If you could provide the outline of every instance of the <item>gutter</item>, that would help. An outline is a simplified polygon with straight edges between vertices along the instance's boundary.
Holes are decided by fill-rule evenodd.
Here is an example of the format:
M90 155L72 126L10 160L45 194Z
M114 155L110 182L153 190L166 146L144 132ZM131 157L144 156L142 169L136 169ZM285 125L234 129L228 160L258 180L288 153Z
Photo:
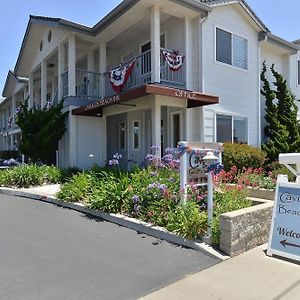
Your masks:
M300 47L297 45L281 38L272 34L269 32L260 32L259 35L258 40L259 42L263 41L267 41L279 47L284 48L290 52L292 54L297 54L297 53L300 49Z

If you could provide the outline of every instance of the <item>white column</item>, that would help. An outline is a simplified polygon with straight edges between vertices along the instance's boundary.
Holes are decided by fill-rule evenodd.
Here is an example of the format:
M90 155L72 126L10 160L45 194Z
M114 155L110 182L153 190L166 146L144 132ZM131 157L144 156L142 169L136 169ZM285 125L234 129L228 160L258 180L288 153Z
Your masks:
M152 82L159 83L160 83L160 30L160 11L159 6L155 4L151 8L151 72Z
M104 74L107 70L107 54L106 43L101 43L99 49L99 73L101 73L102 74L100 82L100 94L103 99L105 96L105 78Z
M13 140L13 134L11 134L10 137L10 150L13 150L14 141Z
M65 71L65 47L64 43L60 43L58 47L58 98L59 102L63 97L64 96L63 92L63 80L62 76Z
M153 96L154 98L152 101L151 116L152 136L152 145L158 146L159 148L157 155L160 157L161 155L161 106L159 101L157 98L157 96Z
M47 102L47 80L48 82L47 73L47 61L45 60L44 59L41 63L41 108L42 110L45 106Z
M55 87L56 82L56 78L57 77L53 76L51 84L51 101L54 97L56 92L56 85Z
M28 107L29 109L33 107L34 99L34 86L33 73L30 73L29 76L29 92Z
M11 112L13 119L12 124L15 124L15 118L16 102L16 97L14 94L12 97L12 103Z
M75 107L70 107L69 120L69 163L69 167L77 167L77 124L78 120L77 119L78 117L74 115L72 115L72 109Z
M192 32L192 25L191 20L189 17L185 17L185 24L184 28L185 34L185 72L186 84L186 88L189 90L193 90L192 75L192 51L193 47Z
M88 96L90 96L90 97L95 95L94 82L95 79L93 73L88 73L87 76L87 88ZM94 53L93 51L89 51L87 59L87 69L89 72L93 72L95 71L94 64Z
M102 142L100 146L101 148L101 157L100 166L105 166L105 162L107 161L107 120L106 116L102 116L104 117L100 118L100 131Z
M76 39L74 34L70 34L68 40L68 92L69 96L76 96Z

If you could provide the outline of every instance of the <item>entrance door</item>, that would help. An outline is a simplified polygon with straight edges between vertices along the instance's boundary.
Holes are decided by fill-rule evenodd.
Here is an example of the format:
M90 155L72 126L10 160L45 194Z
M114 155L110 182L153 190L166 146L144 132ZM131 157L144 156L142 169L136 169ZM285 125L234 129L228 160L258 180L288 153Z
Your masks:
M182 112L172 112L171 115L171 144L173 148L177 147L178 143L182 138Z
M139 111L134 112L129 112L128 115L128 149L129 153L128 166L129 169L135 166L139 165L143 162L145 154L145 149L144 128L145 112Z
M113 116L107 117L107 157L108 161L112 159L114 154L118 153L122 155L122 157L119 161L120 165L120 168L124 169L127 168L128 153L127 149L128 145L127 130L128 132L127 125L127 114L120 114Z

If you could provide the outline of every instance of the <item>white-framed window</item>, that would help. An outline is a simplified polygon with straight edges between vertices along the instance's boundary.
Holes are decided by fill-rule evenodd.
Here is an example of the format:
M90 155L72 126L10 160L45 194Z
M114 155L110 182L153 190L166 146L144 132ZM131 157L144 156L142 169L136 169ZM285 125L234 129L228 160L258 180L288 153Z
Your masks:
M240 68L244 69L248 69L248 40L244 38L224 30L216 27L216 60L219 62L234 66Z
M248 142L248 120L247 118L228 115L222 114L217 114L216 117L216 138L217 142L222 142L222 143L226 142L239 143L247 144Z
M141 131L140 126L140 121L133 121L133 149L135 150L139 150L140 146L140 135Z
M121 150L125 150L126 148L126 122L120 122L119 125L119 149Z

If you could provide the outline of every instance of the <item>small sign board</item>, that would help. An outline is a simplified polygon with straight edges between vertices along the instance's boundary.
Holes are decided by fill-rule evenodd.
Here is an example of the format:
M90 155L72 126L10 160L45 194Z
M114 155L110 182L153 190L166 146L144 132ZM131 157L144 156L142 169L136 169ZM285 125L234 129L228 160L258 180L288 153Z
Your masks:
M278 181L276 190L275 199L272 222L268 247L267 254L271 256L276 255L298 261L300 261L300 185L295 183L281 182Z
M207 184L207 179L206 170L207 166L203 160L203 158L207 153L209 151L213 152L218 158L218 161L221 162L221 152L223 144L219 143L215 143L193 142L189 142L187 145L187 164L186 168L187 176L187 183L188 185L192 183L199 184Z

